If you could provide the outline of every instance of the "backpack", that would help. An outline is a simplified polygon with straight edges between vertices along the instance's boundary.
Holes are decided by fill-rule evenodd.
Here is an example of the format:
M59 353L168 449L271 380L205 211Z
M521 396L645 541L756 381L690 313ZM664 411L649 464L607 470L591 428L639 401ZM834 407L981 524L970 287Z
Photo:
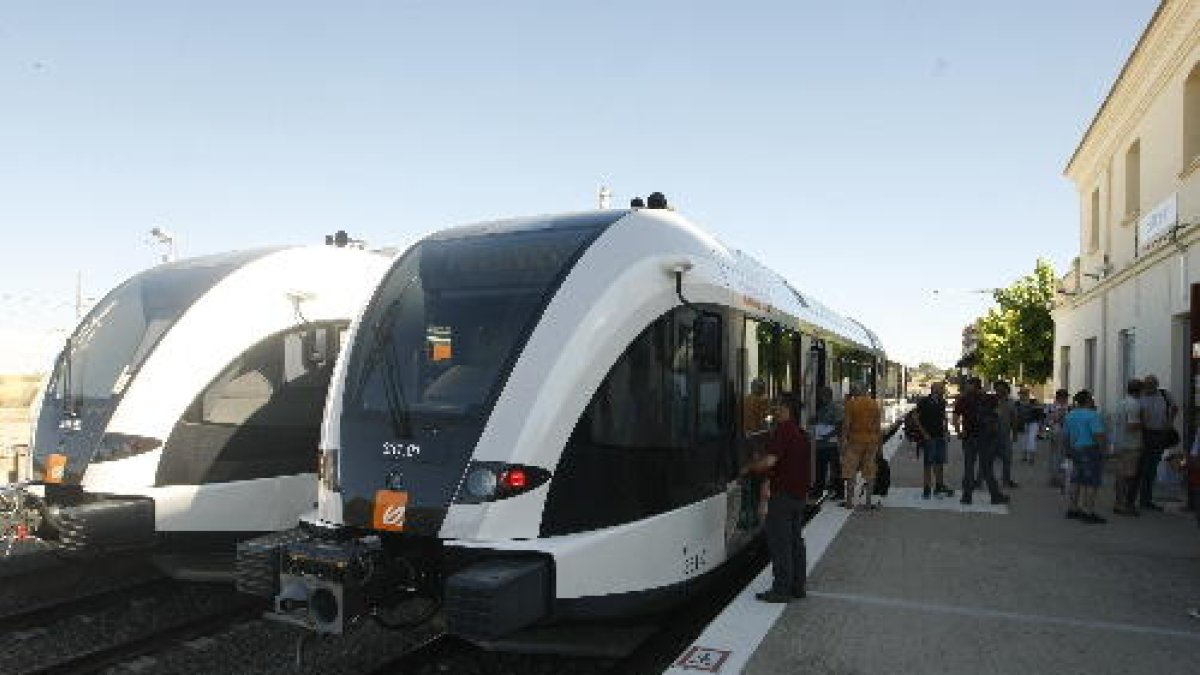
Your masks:
M903 418L903 434L904 439L913 442L919 442L922 438L918 424L917 415L917 410L914 406Z

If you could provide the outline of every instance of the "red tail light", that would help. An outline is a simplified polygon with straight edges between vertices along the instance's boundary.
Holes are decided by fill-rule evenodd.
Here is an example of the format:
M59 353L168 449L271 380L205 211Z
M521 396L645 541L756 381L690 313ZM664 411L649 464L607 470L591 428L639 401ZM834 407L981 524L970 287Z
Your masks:
M503 472L501 479L501 484L506 488L510 490L517 491L525 489L529 483L529 476L523 468L513 468Z

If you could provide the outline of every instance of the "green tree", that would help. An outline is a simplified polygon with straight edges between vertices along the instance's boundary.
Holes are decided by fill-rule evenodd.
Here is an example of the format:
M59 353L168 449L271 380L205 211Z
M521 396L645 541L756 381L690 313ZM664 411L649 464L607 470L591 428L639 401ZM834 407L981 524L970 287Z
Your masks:
M1034 383L1046 382L1052 373L1054 324L1050 312L1053 305L1057 283L1055 271L1048 261L1039 258L1033 272L1003 289L998 289L992 294L998 305L979 320L979 369L981 374L989 379L1005 378Z

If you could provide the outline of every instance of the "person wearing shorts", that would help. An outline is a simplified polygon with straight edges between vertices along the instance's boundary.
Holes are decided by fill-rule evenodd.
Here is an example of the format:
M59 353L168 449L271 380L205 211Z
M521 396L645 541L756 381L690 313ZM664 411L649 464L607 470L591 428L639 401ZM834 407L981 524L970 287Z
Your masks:
M932 496L953 496L954 492L944 482L944 468L947 462L947 433L945 387L945 382L933 382L930 395L919 400L913 412L919 436L919 446L923 456L923 499L928 499Z
M1106 446L1107 440L1103 424L1090 392L1085 389L1077 392L1073 398L1076 407L1065 416L1064 424L1066 443L1073 465L1071 504L1066 514L1067 518L1076 519L1088 524L1101 524L1108 521L1095 512L1096 496L1102 481L1103 461L1102 448Z
M850 395L846 402L842 438L842 475L845 485L843 506L851 509L854 505L854 487L856 475L860 470L866 485L864 503L865 508L872 508L873 483L876 475L876 457L881 447L881 424L882 412L878 403L866 393L865 385L853 382L850 386Z

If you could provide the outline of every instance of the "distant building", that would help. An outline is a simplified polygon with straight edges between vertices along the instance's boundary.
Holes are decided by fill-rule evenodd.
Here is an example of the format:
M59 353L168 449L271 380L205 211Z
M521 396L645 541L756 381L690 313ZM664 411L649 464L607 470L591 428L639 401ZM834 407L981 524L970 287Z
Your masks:
M1119 399L1127 379L1154 372L1185 406L1188 429L1194 428L1196 397L1187 383L1197 380L1196 355L1200 356L1200 245L1200 154L1200 0L1164 0L1156 11L1064 170L1080 194L1079 256L1061 282L1054 318L1056 323L1054 385L1074 392L1085 387L1094 392L1101 407Z
M962 329L962 356L965 357L975 353L978 349L979 345L979 331L977 326L973 322Z
M964 376L971 373L978 364L979 334L978 326L974 323L964 326L962 333L962 347L960 359L956 362L955 366L959 371L960 375Z

